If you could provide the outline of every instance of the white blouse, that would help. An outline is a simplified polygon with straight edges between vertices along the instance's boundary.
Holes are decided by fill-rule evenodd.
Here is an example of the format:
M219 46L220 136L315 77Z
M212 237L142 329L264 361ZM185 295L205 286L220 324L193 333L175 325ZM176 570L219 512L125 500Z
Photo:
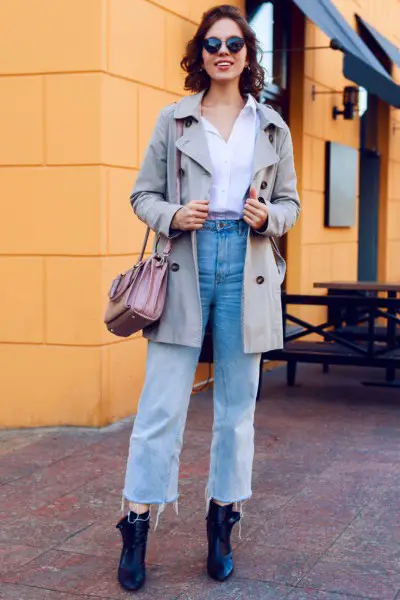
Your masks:
M252 173L255 143L258 127L258 118L255 99L249 94L247 102L234 123L228 142L227 143L218 131L206 118L202 117L202 122L205 130L213 169L209 211L209 219L241 219L243 215L243 208L247 193L252 180Z

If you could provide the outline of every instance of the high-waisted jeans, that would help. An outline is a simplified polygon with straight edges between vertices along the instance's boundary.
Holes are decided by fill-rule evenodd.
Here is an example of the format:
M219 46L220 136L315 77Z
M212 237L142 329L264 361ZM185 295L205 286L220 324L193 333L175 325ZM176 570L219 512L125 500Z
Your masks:
M249 498L252 493L251 483L254 448L254 413L259 374L260 354L244 354L242 339L242 288L248 226L243 220L220 221L207 220L202 229L197 231L197 245L200 291L202 310L203 336L207 322L211 318L214 355L214 413L209 476L206 490L207 506L210 498L225 503L240 502ZM179 460L190 397L200 352L198 348L149 341L148 348L145 380L131 437L123 495L123 508L125 499L133 503L159 505L158 517L167 503L174 503L177 511Z

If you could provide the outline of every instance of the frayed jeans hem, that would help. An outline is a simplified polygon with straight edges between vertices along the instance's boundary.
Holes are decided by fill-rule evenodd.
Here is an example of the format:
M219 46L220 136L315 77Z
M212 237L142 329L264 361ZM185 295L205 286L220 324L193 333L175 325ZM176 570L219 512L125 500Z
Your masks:
M179 498L179 494L171 500L139 500L128 497L125 493L122 497L126 502L128 502L136 504L151 505L155 505L168 504L176 502Z
M239 498L234 500L231 500L221 499L215 496L211 495L210 497L215 501L220 502L226 504L235 504L246 501L251 499L253 493L249 493L251 494Z

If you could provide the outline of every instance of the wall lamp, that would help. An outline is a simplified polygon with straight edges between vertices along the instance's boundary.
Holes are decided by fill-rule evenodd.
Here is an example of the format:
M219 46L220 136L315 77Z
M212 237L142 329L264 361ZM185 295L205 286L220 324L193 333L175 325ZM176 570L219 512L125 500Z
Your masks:
M355 114L358 110L359 98L359 91L358 87L354 86L346 86L343 91L316 91L314 84L312 87L312 100L314 101L316 95L323 94L343 94L343 110L339 110L335 105L332 112L332 117L336 120L339 115L343 115L344 120L350 120L354 119Z

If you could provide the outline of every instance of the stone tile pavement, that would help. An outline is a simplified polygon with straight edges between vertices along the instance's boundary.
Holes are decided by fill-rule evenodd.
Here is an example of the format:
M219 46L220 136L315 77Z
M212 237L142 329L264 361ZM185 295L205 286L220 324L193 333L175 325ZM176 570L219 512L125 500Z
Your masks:
M262 398L256 409L256 446L253 499L246 504L241 541L236 527L233 536L236 570L232 580L222 585L209 580L204 573L206 548L204 513L204 490L208 467L212 406L210 393L198 394L192 398L182 455L179 518L168 506L155 533L150 533L148 553L148 578L145 589L136 595L143 600L325 600L400 599L400 390L361 386L360 380L383 375L336 367L329 375L323 375L319 366L300 366L298 387L286 388L284 368L265 374ZM121 543L115 525L119 518L120 498L132 418L100 430L68 428L0 431L0 598L6 600L119 600L130 596L117 585L115 574Z

